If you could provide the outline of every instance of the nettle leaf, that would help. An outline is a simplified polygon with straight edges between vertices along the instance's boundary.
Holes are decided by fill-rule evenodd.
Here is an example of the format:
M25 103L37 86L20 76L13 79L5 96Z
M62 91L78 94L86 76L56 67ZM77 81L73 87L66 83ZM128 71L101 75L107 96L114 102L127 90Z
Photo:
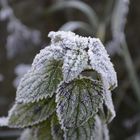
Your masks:
M39 54L38 53L34 59L34 60L32 64L32 68L36 70L40 70L45 67L47 67L48 64L50 60L63 60L63 56L65 52L63 48L59 46L55 45L55 47L52 43L52 45L48 46L41 50Z
M63 71L63 73L64 81L68 82L72 80L78 76L86 67L87 66L88 58L86 51L81 50L77 51L73 50L68 50L64 58Z
M52 97L57 88L58 85L62 79L62 73L61 66L62 68L62 63L61 61L53 60L49 60L46 65L42 66L44 67L40 69L32 69L26 74L25 75L22 79L18 87L17 92L16 101L20 103L21 102L27 103L31 102L38 101L45 98Z
M46 99L41 100L38 102L24 104L20 103L16 103L13 107L9 112L9 116L7 117L9 117L8 124L10 127L21 128L31 126L39 123L40 122L44 121L45 120L51 115L55 112L55 107L56 107L54 98L50 98L46 100Z
M59 121L57 115L56 114L52 117L51 124L51 131L53 139L54 140L63 140L64 139L63 136L63 132L61 128L61 124L60 126Z
M103 93L102 84L98 81L93 80L86 78L80 78L82 79L77 79L68 83L62 82L59 86L57 92L56 98L57 106L57 113L61 124L63 129L67 129L73 127L77 127L82 125L91 117L97 113L98 109L103 102Z
M94 118L92 118L90 119L81 126L77 128L71 128L65 131L64 138L65 136L65 140L95 140L97 139L92 139L92 135L94 132L94 127L93 127L95 122Z
M64 134L65 140L109 140L108 128L107 127L105 124L103 124L98 116L93 117L95 118L91 118L81 126L76 128L71 128L65 131L65 136Z
M100 75L105 87L106 88L111 90L115 88L117 85L117 78L116 73L108 55L103 45L99 39L93 40L92 38L90 41L90 44L88 52L90 60L91 65L93 69L97 71Z

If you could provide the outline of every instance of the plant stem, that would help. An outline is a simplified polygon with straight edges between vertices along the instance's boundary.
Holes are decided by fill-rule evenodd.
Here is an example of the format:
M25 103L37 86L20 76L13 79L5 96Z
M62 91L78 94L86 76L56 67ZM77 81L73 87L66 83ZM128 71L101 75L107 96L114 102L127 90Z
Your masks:
M123 58L125 62L127 70L128 70L129 77L131 81L133 89L135 93L137 100L138 98L139 104L140 102L140 86L139 81L137 77L139 77L137 75L132 61L128 48L125 37L123 37L123 39L121 43L122 53Z

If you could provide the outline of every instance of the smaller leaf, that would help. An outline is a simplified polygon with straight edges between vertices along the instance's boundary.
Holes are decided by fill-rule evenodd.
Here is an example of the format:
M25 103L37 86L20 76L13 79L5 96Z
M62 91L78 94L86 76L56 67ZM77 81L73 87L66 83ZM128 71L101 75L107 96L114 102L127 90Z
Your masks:
M9 116L7 117L9 117L8 124L9 127L20 128L31 126L39 123L40 122L44 121L45 120L51 115L52 115L55 110L55 103L54 98L50 98L48 99L40 100L40 101L36 103L37 102L32 103L22 104L16 103L9 112Z
M103 124L98 116L96 116L91 118L81 126L76 128L71 128L65 131L65 140L109 140L108 128L107 128L106 124Z
M88 57L86 51L79 50L79 51L72 50L68 50L64 58L64 63L62 69L63 69L63 73L64 81L67 82L68 82L74 79L75 77L76 79L78 75L86 68L88 60Z
M82 79L77 79L68 83L63 82L60 84L56 93L57 93L56 99L57 105L57 113L61 124L63 129L68 129L72 127L78 127L82 125L91 117L96 114L97 114L98 110L103 102L103 91L101 83L99 81L95 81L87 78L80 78Z
M61 61L51 60L53 61L48 61L46 65L43 65L43 68L39 69L33 69L29 70L27 74L25 74L20 83L18 87L17 92L16 101L19 103L26 103L38 101L41 99L45 98L52 97L57 88L58 85L62 79L62 71L61 69L62 63ZM40 59L41 62L43 63Z
M57 114L53 115L51 122L51 129L53 140L63 140L64 139L63 136L63 132L61 128L61 125L59 124L58 117L55 115Z
M64 134L66 135L64 135L65 139L66 140L95 140L97 139L92 139L92 134L94 133L93 128L95 127L93 127L95 122L94 118L92 118L90 119L81 126L77 128L71 128L67 130L66 129Z

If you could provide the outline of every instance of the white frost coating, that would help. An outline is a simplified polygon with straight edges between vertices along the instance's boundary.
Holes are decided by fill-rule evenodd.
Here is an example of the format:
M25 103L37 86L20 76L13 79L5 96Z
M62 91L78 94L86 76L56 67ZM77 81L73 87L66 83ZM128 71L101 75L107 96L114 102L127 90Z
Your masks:
M7 126L8 124L8 118L6 117L1 117L0 120L0 126Z
M110 90L105 89L104 98L104 103L107 108L107 119L106 117L107 123L110 123L116 115L113 103L111 95L112 95L110 91Z
M50 32L48 36L51 38L51 42L54 47L56 46L60 46L66 52L64 56L63 73L65 82L68 82L77 77L84 69L88 69L87 64L87 62L89 62L93 69L98 72L103 82L107 89L114 89L117 85L117 78L116 73L111 62L106 50L105 49L103 45L100 41L99 39L87 37L82 37L72 32L68 31L68 32L63 31L59 31L57 32Z
M80 50L79 52L75 51L68 50L64 58L64 63L62 68L63 70L63 76L65 81L68 82L72 80L78 76L87 66L88 58L86 51Z
M80 36L75 34L75 33L69 31L67 32L63 31L60 31L56 32L50 32L48 36L49 37L51 38L51 43L53 44L57 44L58 46L58 44L65 49L71 49L75 50L84 49L88 47L88 40L90 37L89 38Z
M103 45L99 39L96 39L96 41L91 39L90 42L90 46L88 52L88 53L90 60L91 65L93 69L97 71L100 75L103 82L107 89L114 89L117 85L117 78L116 73L114 69L113 64L111 62L106 50L105 49Z
M58 46L57 46L52 45L48 46L41 50L39 54L37 54L32 64L32 68L35 69L40 69L45 66L47 66L45 65L49 62L47 61L54 60L62 60L63 58L64 52L62 48Z

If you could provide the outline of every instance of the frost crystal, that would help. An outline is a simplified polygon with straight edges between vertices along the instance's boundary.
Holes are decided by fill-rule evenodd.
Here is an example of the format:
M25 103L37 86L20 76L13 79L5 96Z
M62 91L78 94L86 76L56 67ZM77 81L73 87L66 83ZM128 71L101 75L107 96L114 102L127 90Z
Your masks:
M105 49L103 45L99 39L87 37L82 37L71 32L57 31L59 32L50 32L48 36L51 38L51 42L55 47L55 45L60 46L66 51L66 53L64 57L64 61L63 70L64 79L66 82L70 81L78 76L84 69L88 68L87 65L91 65L91 66L100 76L105 86L109 89L114 89L117 85L117 78L116 73L111 62L106 50ZM89 60L89 64L88 62Z

